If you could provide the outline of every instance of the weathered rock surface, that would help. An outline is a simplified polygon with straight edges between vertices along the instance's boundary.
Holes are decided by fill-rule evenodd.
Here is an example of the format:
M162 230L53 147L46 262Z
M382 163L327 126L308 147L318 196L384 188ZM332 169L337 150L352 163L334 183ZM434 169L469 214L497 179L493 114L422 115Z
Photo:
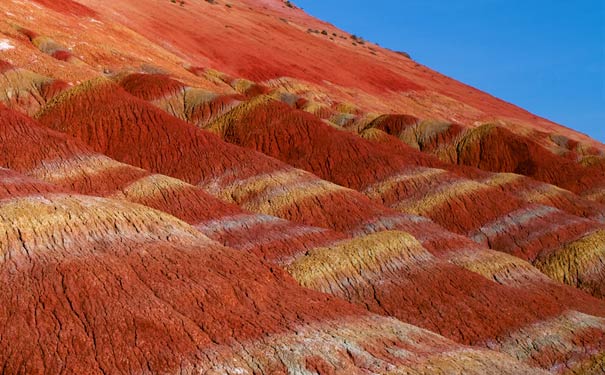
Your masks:
M489 374L599 374L605 372L605 145L438 74L401 55L353 37L279 0L188 1L8 0L0 3L0 181L0 372L4 374ZM336 70L333 61L348 61Z

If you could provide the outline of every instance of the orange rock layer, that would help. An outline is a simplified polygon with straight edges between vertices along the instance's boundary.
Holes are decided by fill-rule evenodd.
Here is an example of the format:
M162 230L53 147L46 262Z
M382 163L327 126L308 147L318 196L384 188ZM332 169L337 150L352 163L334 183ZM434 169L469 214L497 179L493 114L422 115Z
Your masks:
M10 0L0 3L0 31L7 47L0 54L0 369L5 374L451 374L596 374L605 372L605 145L440 75L403 56L358 39L310 17L290 3L279 0L188 1ZM349 62L334 70L334 61Z

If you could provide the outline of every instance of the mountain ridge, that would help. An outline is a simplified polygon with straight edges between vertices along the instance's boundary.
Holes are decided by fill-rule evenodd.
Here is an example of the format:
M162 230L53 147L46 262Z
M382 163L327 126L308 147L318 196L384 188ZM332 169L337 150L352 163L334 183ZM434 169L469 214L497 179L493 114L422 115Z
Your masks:
M0 369L7 374L201 373L206 374L449 374L600 374L605 366L605 145L430 70L400 54L361 40L278 0L103 1L99 0L9 0L0 3L0 38L12 47L0 51L0 270Z

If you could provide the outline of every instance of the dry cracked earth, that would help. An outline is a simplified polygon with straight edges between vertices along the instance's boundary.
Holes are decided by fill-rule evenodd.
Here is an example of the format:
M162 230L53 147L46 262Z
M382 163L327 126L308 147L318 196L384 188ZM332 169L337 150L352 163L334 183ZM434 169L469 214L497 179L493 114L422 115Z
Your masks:
M0 374L604 374L605 364L605 146L577 132L534 115L426 68L404 55L374 45L309 16L291 3L278 0L114 0L1 0L0 5Z

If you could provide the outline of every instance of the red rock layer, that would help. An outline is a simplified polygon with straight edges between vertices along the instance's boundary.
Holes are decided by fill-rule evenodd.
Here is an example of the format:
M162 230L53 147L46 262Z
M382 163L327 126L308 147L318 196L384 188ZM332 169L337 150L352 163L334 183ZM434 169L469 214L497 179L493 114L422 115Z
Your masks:
M465 129L461 125L428 121L424 122L414 116L406 115L382 115L377 118L367 125L365 129L376 129L381 130L390 135L400 138L412 146L426 152L437 152L439 147L454 141Z
M458 143L458 163L475 166L482 169L499 172L513 172L529 176L539 180L554 184L577 193L587 190L596 186L602 186L605 182L605 170L597 166L586 168L571 160L555 155L530 139L521 137L504 128L487 125L470 132Z
M134 73L121 78L118 82L123 89L132 95L145 100L150 101L172 115L193 124L201 126L230 110L245 98L239 94L231 94L221 95L201 89L189 87L178 81L171 78L166 75Z
M0 224L6 237L0 244L0 328L0 365L9 373L352 373L542 373L532 365L554 372L598 372L603 366L605 305L579 289L601 298L605 292L603 205L592 203L605 196L599 183L603 145L417 65L412 60L352 37L277 0L185 3L87 0L40 1L41 7L26 1L0 4L7 21L0 28L10 47L2 54L10 64L0 64L0 101L15 110L36 115L44 125L0 107L0 165L17 171L0 169ZM564 160L564 181L582 181L572 192L518 174L490 172L511 169L552 183L554 162ZM484 152L498 140L505 140L500 160ZM465 347L401 322L415 324L476 348ZM543 272L517 257L485 248L485 244L531 261ZM348 61L348 66L334 71L333 61ZM63 93L60 78L76 86ZM239 250L223 247L202 234ZM212 129L220 138L194 125ZM459 164L458 145L465 155ZM311 27L328 33L305 32Z
M163 74L150 74L136 73L134 74L130 74L121 79L119 83L125 90L134 96L150 101L168 95L173 95L185 88L185 85Z
M595 301L574 291L552 286L535 271L529 271L531 283L536 283L535 291L520 295L518 287L495 284L482 276L456 266L448 265L442 260L431 262L425 269L421 268L407 274L390 275L388 266L378 276L379 280L395 279L387 285L376 285L370 289L361 286L353 288L352 294L336 294L355 302L362 304L372 311L395 316L406 321L412 321L422 326L436 329L449 337L467 343L482 343L486 340L501 336L505 337L526 325L560 314L568 308L558 302L564 295L573 301L573 309L598 314L598 310L593 310ZM50 104L49 108L41 113L40 120L52 126L52 111L69 108L78 114L77 106L81 106L82 97L76 92L82 88L76 88L73 95L69 92L57 98L58 102ZM198 226L202 231L212 231L216 226L220 232L225 227L246 227L249 223L275 221L270 218L239 216L233 219L227 218L203 223ZM515 318L500 325L493 325L493 315L483 308L486 297L500 308L489 310L500 311L508 306L512 309L509 314ZM431 283L429 288L410 289L408 285L432 279L438 274L443 285L451 285L443 295L433 295L428 291L434 289ZM111 112L99 110L98 117L88 119L88 126L95 126L100 130L104 130L96 124L111 123L112 115L106 115ZM79 134L81 123L75 123L68 116L57 122L66 130ZM450 315L452 320L439 323L433 318L446 306L459 313ZM510 304L511 298L526 301L535 301L536 308L541 307L536 315L527 311L523 304ZM360 224L365 216L349 213L351 222L339 224L351 229L352 223ZM464 323L463 316L469 323L467 314L461 313L469 308L476 314L472 324ZM146 122L146 126L155 129L170 120L167 116L165 121ZM328 196L327 201L342 209L348 201L339 202L334 200L335 196ZM452 293L457 296L454 300L463 301L453 306L449 297ZM142 108L153 113L157 110L135 101ZM415 228L418 233L429 229L422 223ZM297 259L287 259L287 253L284 258L278 260L287 265ZM258 176L247 177L253 182L262 181L264 174L260 174L260 181ZM430 299L435 309L413 307L428 304ZM110 139L114 142L121 142L125 145L128 138L116 138ZM123 127L128 125L123 116L121 122L113 120ZM383 208L381 214L395 214L390 210ZM372 276L368 279L363 282L373 285ZM352 191L346 190L348 196L356 196ZM302 212L301 217L303 221L307 214ZM88 133L99 130L83 130ZM234 194L243 194L234 189ZM380 243L375 243L376 248L380 248ZM183 123L179 126L185 127L190 126ZM122 103L128 98L123 96ZM367 205L366 208L377 206ZM328 210L321 205L322 210ZM327 281L330 275L325 275ZM512 276L519 281L518 276ZM407 301L402 306L401 301ZM324 246L330 247L329 243Z
M426 155L422 165L428 165L447 170L460 176L474 180L501 190L521 201L530 204L544 204L552 206L576 216L584 217L598 221L602 221L605 206L596 202L553 185L541 182L520 174L506 173L493 173L462 165L435 162L432 155ZM413 154L418 152L412 149L404 142L375 128L369 128L361 132L360 136L377 143L381 143L386 147L398 153Z
M3 73L13 68L12 64L6 61L0 60L0 73Z
M191 224L196 224L206 234L222 243L245 249L273 262L292 256L309 248L343 238L343 235L323 229L303 226L273 217L254 214L241 210L238 206L220 201L200 188L163 175L153 175L144 170L120 163L92 151L80 141L39 125L32 119L0 106L0 166L8 167L46 181L69 191L91 195L106 196L141 204L170 214ZM24 142L31 146L26 149L21 146Z
M493 248L513 254L531 262L535 261L538 255L556 251L564 245L589 234L600 228L600 224L553 209L544 215L538 214L539 208L528 204L492 186L480 183L443 170L418 166L432 161L411 151L404 153L402 148L386 147L389 143L373 143L349 133L334 129L307 113L294 110L283 103L261 97L241 105L215 121L210 127L229 142L254 149L341 185L362 191L375 200L401 211L428 217L454 232L470 235L474 239ZM497 240L491 237L485 241L477 237L485 228L492 228L494 235L506 240Z
M444 123L438 124L427 122L423 123L410 121L408 116L399 115L381 116L368 126L379 129L400 138L408 144L417 145L422 150L436 154L446 161L457 164L475 167L486 171L516 173L523 175L579 193L591 190L597 187L602 188L605 183L605 171L602 164L597 164L586 167L576 161L582 157L574 149L578 143L568 140L558 147L564 147L564 154L558 155L547 149L535 139L544 136L537 133L533 136L523 136L501 126L487 124L468 131L458 125ZM550 138L549 142L555 146Z
M8 232L5 254L14 265L2 280L7 285L16 285L20 288L5 288L4 300L22 296L9 312L0 310L0 319L14 327L11 334L0 337L0 345L5 342L4 357L0 357L3 367L11 372L78 372L187 371L223 367L235 355L233 342L255 343L254 347L266 352L272 338L286 335L294 318L298 327L310 326L308 335L333 337L322 340L322 347L329 352L339 351L340 337L350 342L353 338L330 330L330 320L355 321L355 330L373 332L364 314L335 301L333 310L323 305L332 303L327 297L314 301L311 292L300 289L301 295L287 288L298 288L275 269L268 277L255 259L211 243L176 219L138 206L104 199L62 195L38 195L0 202L0 215L18 236ZM318 349L309 348L282 364L271 357L258 353L251 359L269 373L302 361ZM36 322L21 321L36 300L42 302L35 308ZM320 310L308 316L297 308L310 305ZM33 331L36 335L39 348L57 347L56 351L35 351ZM29 140L36 130L47 136L54 132L42 131L30 123ZM289 297L280 297L285 310L280 310L273 300L283 293ZM376 337L388 337L390 342L399 340L378 329ZM50 139L51 148L61 148L61 136L58 141ZM25 120L23 116L14 115L8 125ZM490 362L488 354L477 362L480 367ZM403 366L400 362L391 357L390 366ZM26 264L41 264L33 269L22 265L24 259ZM288 348L296 347L296 341L288 340ZM385 345L374 341L373 349ZM354 366L340 360L340 366ZM254 275L256 281L248 280L249 275ZM154 353L152 358L141 353ZM505 364L522 368L521 364ZM239 286L230 286L235 279ZM305 303L298 306L297 298ZM81 285L89 285L84 292Z
M587 137L555 124L473 88L455 81L394 52L386 50L372 43L361 41L345 32L309 16L297 9L287 7L282 1L268 1L261 4L247 0L230 2L231 7L205 2L193 2L184 6L186 12L180 7L162 3L142 3L129 0L107 4L100 0L82 0L86 5L96 10L109 20L118 20L147 38L161 45L168 45L190 65L210 67L257 82L286 77L323 86L341 102L354 102L366 111L383 113L402 112L425 118L436 118L451 121L455 118L464 119L468 128L476 121L498 118L506 122L509 127L538 128L551 133L558 133L579 140L596 144ZM334 69L334 61L346 61L347 65ZM129 14L128 19L119 19L116 14ZM327 34L307 32L308 30L325 30ZM161 14L162 22L157 21Z
M56 97L37 117L42 124L81 139L95 150L123 162L157 173L162 173L205 188L225 199L239 204L244 208L262 213L271 214L308 225L347 231L364 221L393 212L373 203L362 194L321 180L316 177L258 153L225 143L219 137L173 117L146 102L131 96L109 81L104 80L83 84Z
M396 147L389 143L373 143L347 133L329 127L310 114L294 110L280 102L262 98L241 106L216 121L211 127L230 142L255 149L331 181L357 190L366 191L374 188L383 189L375 194L385 205L392 206L415 196L420 197L443 188L444 194L457 193L458 186L466 190L465 194L457 194L454 199L434 202L426 212L422 212L422 207L412 207L443 225L449 229L462 233L466 233L504 214L523 207L523 203L491 186L484 185L460 178L457 174L468 175L467 169L457 170L402 146ZM418 168L424 166L452 168L455 174L443 171ZM475 176L482 175L474 171ZM456 218L450 216L451 211Z
M63 13L70 16L89 17L93 17L98 14L90 8L84 5L79 2L71 0L34 0L35 2L55 11Z
M0 180L2 183L0 186L0 200L8 199L37 194L46 193L61 193L65 191L59 187L22 175L9 169L0 168Z
M385 351L397 342L405 343L411 333L426 349L411 349L423 357L428 345L435 356L462 348L433 334L369 315L359 308L331 297L301 288L281 271L267 267L253 257L218 245L176 219L141 206L82 196L55 194L43 194L0 201L0 221L6 239L0 248L4 261L0 266L1 299L7 302L0 305L0 321L3 327L11 327L0 336L0 364L7 373L106 373L159 372L184 373L219 371L226 368L237 368L245 374L255 368L263 372L291 371L312 356L314 361L338 363L353 369L357 366L352 358L342 355L349 340ZM478 366L483 367L506 361L497 366L525 368L519 363L485 351L476 353ZM294 330L321 348L303 347L286 361L277 359L297 345ZM422 366L422 362L410 363L401 358L380 356L384 366L399 368ZM337 331L334 321L346 328L346 321L369 338ZM241 356L242 346L255 354L242 363L232 361ZM372 351L363 350L357 353L370 359L377 357ZM287 346L275 344L288 337ZM373 365L373 371L381 371L379 366ZM326 358L322 353L335 353ZM399 333L391 331L394 324Z

